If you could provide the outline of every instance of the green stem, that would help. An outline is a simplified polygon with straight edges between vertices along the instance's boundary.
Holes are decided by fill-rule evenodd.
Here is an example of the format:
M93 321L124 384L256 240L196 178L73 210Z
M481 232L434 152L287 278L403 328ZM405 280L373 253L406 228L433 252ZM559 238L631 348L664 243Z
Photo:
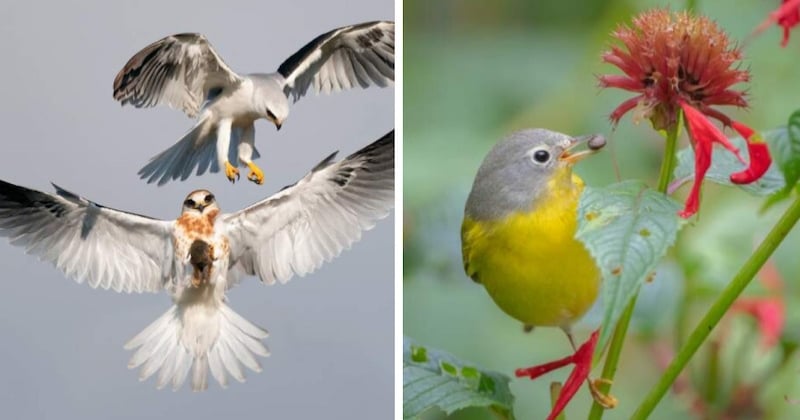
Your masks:
M619 360L629 324L631 320L636 301L638 296L638 292L633 297L620 317L610 342L608 353L602 373L602 377L610 382L602 384L598 387L600 391L606 394L610 392L611 385L616 373ZM659 175L658 186L658 191L665 193L669 185L675 165L676 153L680 122L667 130L665 150ZM605 409L596 401L594 401L589 414L589 420L601 420Z
M714 406L718 396L719 384L720 344L717 340L712 340L710 343L709 357L705 379L705 391L704 400L712 406ZM739 354L743 354L741 351ZM743 365L737 365L738 367Z
M665 152L660 170L658 184L657 188L659 192L666 193L670 182L671 181L676 159L676 153L679 128L679 124L674 125L676 126L667 131L666 139Z
M718 298L687 339L686 343L681 349L663 374L659 381L639 406L631 419L646 419L651 413L683 369L726 312L794 226L800 218L800 196L793 202L756 250L744 264L730 283Z

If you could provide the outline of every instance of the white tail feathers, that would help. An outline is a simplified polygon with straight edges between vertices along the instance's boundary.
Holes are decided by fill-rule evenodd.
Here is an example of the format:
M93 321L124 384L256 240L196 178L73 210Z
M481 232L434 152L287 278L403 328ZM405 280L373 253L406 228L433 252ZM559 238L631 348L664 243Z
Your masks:
M137 349L128 364L131 369L140 368L140 380L145 380L157 372L157 388L161 389L171 382L173 390L179 389L185 381L191 369L192 373L192 391L202 391L208 388L208 369L222 387L226 387L228 374L240 382L246 380L242 365L256 372L260 372L262 368L254 356L268 357L270 351L260 342L268 336L267 332L246 320L221 302L219 306L196 305L184 306L174 306L127 343L124 347L129 350Z

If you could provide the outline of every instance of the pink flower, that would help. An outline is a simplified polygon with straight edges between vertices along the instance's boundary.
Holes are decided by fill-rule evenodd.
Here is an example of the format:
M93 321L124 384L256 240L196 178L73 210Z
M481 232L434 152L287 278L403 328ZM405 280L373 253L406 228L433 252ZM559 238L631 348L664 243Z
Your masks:
M647 117L657 130L677 128L678 113L682 110L695 153L695 180L680 217L689 218L698 211L701 184L710 165L714 143L719 143L744 163L738 151L708 118L714 118L727 126L731 126L745 138L750 154L750 164L748 168L731 176L731 182L742 184L754 182L762 176L769 167L771 160L766 144L746 125L732 120L714 107L722 105L748 107L744 91L732 88L737 84L749 81L749 71L740 69L741 52L738 47L731 45L726 34L710 19L685 12L672 13L663 9L655 9L641 14L634 18L632 27L622 25L612 35L621 42L622 46L614 46L602 56L603 61L617 66L625 75L599 75L600 86L604 88L618 88L638 94L622 103L609 116L615 125L628 111L633 111L635 120Z
M744 91L732 89L733 85L750 80L749 72L738 67L741 56L740 49L730 44L727 35L710 19L685 12L672 13L661 8L644 12L634 18L632 27L622 25L611 35L620 41L621 45L612 47L602 55L602 60L619 68L625 75L599 75L599 85L604 88L618 88L638 94L620 104L609 116L616 125L622 116L633 109L635 119L648 118L657 130L675 126L681 101L688 103L702 112L727 124L728 118L710 107L720 105L747 106Z

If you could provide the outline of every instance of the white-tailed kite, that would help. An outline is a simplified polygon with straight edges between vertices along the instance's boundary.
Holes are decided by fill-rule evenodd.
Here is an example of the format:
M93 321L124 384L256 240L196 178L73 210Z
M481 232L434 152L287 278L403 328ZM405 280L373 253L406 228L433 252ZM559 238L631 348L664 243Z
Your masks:
M126 349L137 349L129 362L129 368L141 368L139 377L143 380L157 373L157 386L161 388L171 383L174 390L180 388L191 371L191 387L196 392L207 388L208 371L225 388L228 374L239 381L245 380L242 365L256 372L262 370L255 356L268 356L268 351L262 343L268 332L244 319L225 304L225 292L246 275L256 275L265 283L286 282L294 275L305 275L339 254L360 238L362 233L388 214L394 203L394 136L392 132L339 162L333 162L335 153L319 163L301 180L266 199L235 213L221 214L213 193L203 190L191 192L184 201L180 218L170 221L158 220L102 206L54 185L57 193L50 194L0 181L0 235L54 265L77 282L120 292L168 292L175 303L170 309L126 344ZM387 270L387 282L392 279L392 270Z
M178 34L166 37L146 47L131 58L115 78L113 94L116 100L139 108L165 104L183 111L198 122L177 143L154 157L138 172L142 179L162 185L171 180L186 180L196 168L196 175L202 175L207 170L218 172L222 167L228 179L234 182L239 177L238 165L243 164L250 168L248 179L258 184L263 183L263 171L251 161L260 157L254 146L255 133L254 122L262 117L270 121L279 129L289 114L289 97L296 101L306 93L312 84L318 92L334 92L358 86L366 88L373 84L382 87L394 84L394 22L376 21L338 28L315 38L281 64L276 73L240 75L229 68L203 35L195 33Z

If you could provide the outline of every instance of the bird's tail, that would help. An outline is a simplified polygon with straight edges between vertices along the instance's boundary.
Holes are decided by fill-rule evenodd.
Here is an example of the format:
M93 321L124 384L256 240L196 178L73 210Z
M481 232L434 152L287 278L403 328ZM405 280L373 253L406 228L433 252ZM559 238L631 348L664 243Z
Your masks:
M197 174L201 175L211 166L216 166L216 135L210 119L201 117L195 125L175 144L152 158L139 172L140 178L147 179L148 184L157 181L159 186L164 184L171 180L185 180L190 176L195 167L197 167Z
M216 127L209 116L201 116L197 123L177 142L172 146L150 159L147 165L141 168L138 173L141 179L147 179L147 183L157 182L159 186L163 185L172 180L186 180L196 168L196 175L203 175L207 170L214 174L220 170L217 154L216 143L217 138ZM238 147L241 136L241 128L232 128L228 160L235 166L239 166L238 157ZM256 159L260 157L258 150L254 148L252 159Z
M254 356L268 357L270 351L260 342L268 336L268 332L254 325L233 311L223 303L213 307L206 305L174 306L124 345L127 350L137 349L127 366L132 369L141 367L139 378L143 381L158 372L156 388L161 389L171 382L173 390L179 389L192 370L191 384L193 392L207 389L209 368L212 375L224 389L227 385L227 373L240 382L246 380L242 365L256 372L260 372L262 368Z

